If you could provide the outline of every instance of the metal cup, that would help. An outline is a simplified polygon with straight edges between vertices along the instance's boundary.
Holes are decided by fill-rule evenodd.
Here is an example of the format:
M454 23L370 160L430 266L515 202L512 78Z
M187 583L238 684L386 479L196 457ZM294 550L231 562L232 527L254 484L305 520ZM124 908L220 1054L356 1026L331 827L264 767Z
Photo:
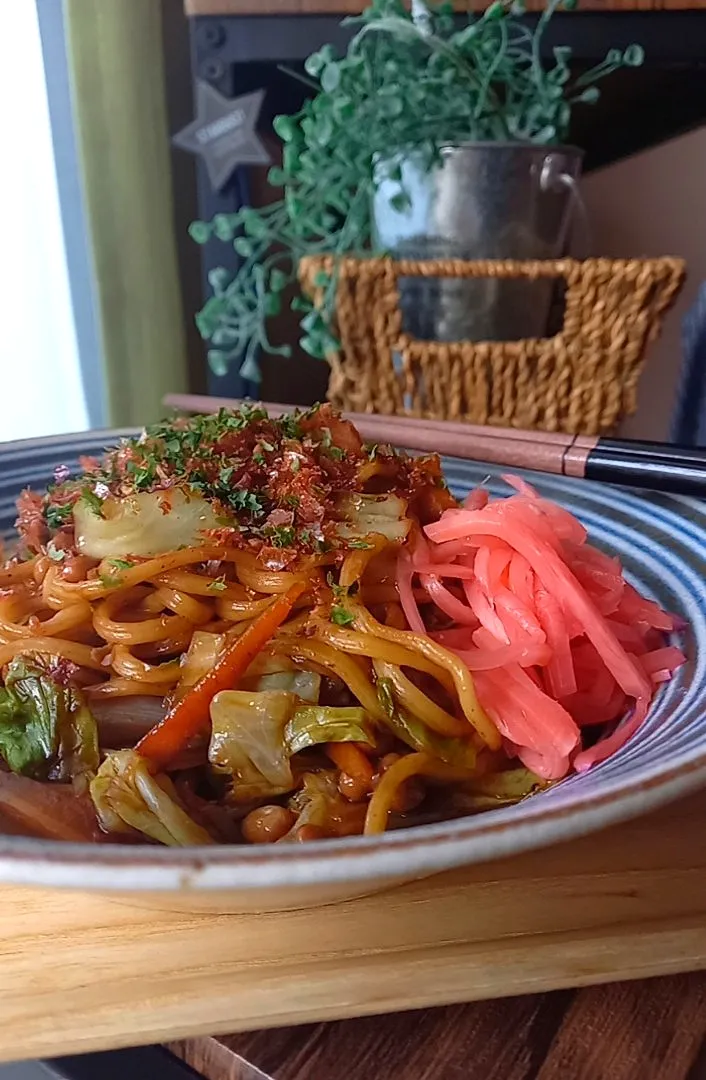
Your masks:
M376 246L398 257L422 260L442 258L531 260L558 258L566 254L572 215L572 198L581 171L582 151L573 147L546 147L513 143L470 143L443 147L439 164L429 172L414 155L399 161L402 182L412 201L408 210L396 211L389 202L400 186L384 178L388 162L378 162L373 214ZM400 297L404 329L418 339L445 341L494 341L547 336L554 285L550 280L531 282L526 280L401 278Z

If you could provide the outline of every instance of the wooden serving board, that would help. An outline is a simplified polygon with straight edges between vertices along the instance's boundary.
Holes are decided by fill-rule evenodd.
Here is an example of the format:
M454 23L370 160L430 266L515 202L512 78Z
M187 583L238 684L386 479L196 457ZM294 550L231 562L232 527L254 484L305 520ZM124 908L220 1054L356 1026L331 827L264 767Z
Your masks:
M650 816L572 843L519 857L437 876L382 894L323 909L262 915L191 915L160 911L94 895L7 887L0 889L0 1060L47 1056L446 1004L706 968L706 792Z

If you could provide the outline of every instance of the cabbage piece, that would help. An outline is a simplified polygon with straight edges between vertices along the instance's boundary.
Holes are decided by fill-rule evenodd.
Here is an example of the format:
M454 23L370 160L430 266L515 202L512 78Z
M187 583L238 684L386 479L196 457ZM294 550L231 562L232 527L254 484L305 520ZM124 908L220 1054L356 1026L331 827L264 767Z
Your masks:
M288 658L263 652L255 658L246 675L239 683L239 688L256 691L285 690L293 693L303 701L317 703L320 690L321 676L314 672L298 670ZM183 659L179 681L172 695L173 700L178 700L215 666L226 646L226 635L199 630L193 633L188 650Z
M344 519L337 527L338 534L345 539L361 539L371 534L381 535L392 541L401 541L405 539L411 527L411 520L406 516L407 502L397 496L390 494L371 494L345 493L339 497L337 504L337 513Z
M11 770L38 779L71 780L85 774L94 774L98 767L99 754L96 722L81 693L59 681L60 667L54 673L49 666L17 656L8 665L4 688L0 690L0 753Z
M299 829L306 825L312 825L322 830L324 835L333 836L346 836L362 833L368 803L352 803L342 796L338 788L338 774L336 770L321 770L316 772L308 772L303 775L301 788L288 800L288 807L298 815L294 826L279 842L291 842L296 840Z
M467 812L491 809L504 805L512 805L547 786L546 782L526 768L516 768L477 777L453 791L452 801L455 808Z
M226 639L225 634L216 634L211 632L196 630L193 634L189 647L182 661L180 677L171 697L173 702L181 700L192 687L215 666L225 647Z
M81 553L97 559L134 555L145 556L156 555L175 550L181 546L193 546L203 542L203 530L218 528L222 521L211 504L199 496L177 488L173 488L151 493L141 492L122 499L110 497L103 500L99 513L87 500L78 499L73 511L76 545Z
M306 773L302 776L302 786L288 801L288 807L299 816L294 827L283 839L293 836L298 828L304 825L314 825L320 828L326 828L331 818L333 808L338 806L342 799L337 783L337 772L330 770Z
M212 729L208 755L210 762L216 770L230 774L234 778L233 798L234 802L249 802L257 799L273 797L291 790L295 786L284 738L285 728L299 701L293 693L282 691L264 691L228 690L219 692L213 699L210 709Z
M265 648L257 655L249 666L241 684L241 688L256 690L258 681L261 676L286 672L293 672L298 670L297 665L289 656L277 653L270 648Z
M472 730L469 726L469 739L443 736L432 730L420 720L411 716L399 708L395 699L393 685L389 679L382 678L377 681L377 695L389 726L398 739L416 751L427 752L446 764L471 771L476 768L477 751L471 739Z
M261 675L257 680L254 689L259 692L280 690L292 693L302 701L314 704L318 703L321 684L321 676L317 673L304 670L292 670L290 671L279 671Z
M150 773L145 760L132 750L121 750L108 755L90 785L90 794L101 826L108 833L129 833L135 830L160 843L170 846L185 846L214 843L213 839L207 831L191 819L179 803L173 787L167 777Z
M284 740L291 756L308 747L323 743L352 741L369 743L374 746L375 740L363 709L359 707L345 707L341 708L322 706L297 708L285 727Z

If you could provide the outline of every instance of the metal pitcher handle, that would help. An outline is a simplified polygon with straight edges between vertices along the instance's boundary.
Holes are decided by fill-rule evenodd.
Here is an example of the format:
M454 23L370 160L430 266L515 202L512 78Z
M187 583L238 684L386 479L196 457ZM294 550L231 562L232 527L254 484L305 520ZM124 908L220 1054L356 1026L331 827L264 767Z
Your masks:
M540 190L545 192L557 190L563 188L568 189L579 226L579 230L572 230L573 234L574 247L579 249L579 257L588 257L591 247L591 231L587 208L582 196L577 179L566 171L564 154L559 153L549 153L545 158L541 169L539 178ZM579 232L578 241L576 236Z

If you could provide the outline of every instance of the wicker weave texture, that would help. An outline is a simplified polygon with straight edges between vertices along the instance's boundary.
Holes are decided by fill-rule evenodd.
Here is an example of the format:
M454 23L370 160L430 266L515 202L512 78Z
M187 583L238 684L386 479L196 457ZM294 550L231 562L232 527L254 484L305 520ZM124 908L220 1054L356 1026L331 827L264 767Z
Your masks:
M584 434L601 434L614 430L622 418L635 412L637 386L648 344L658 336L664 314L675 299L684 280L685 263L677 258L614 260L608 259L529 261L396 260L373 257L365 259L345 258L338 265L337 318L342 354L330 356L329 400L343 409ZM485 342L433 342L416 340L403 330L399 301L398 278L415 276L437 278L558 278L566 283L564 322L560 333L548 338ZM335 268L331 256L301 260L301 285L317 301L316 272Z

